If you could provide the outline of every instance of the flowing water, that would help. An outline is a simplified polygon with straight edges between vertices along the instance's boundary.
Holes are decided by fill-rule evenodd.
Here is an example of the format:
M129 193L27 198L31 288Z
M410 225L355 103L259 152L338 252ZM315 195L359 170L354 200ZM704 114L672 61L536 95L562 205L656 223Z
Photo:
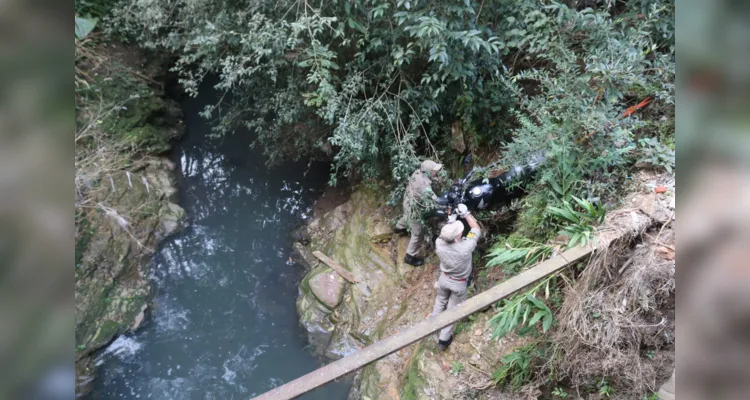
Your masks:
M288 164L269 170L257 150L249 150L250 134L242 132L219 139L209 139L210 124L197 115L205 100L187 100L183 105L188 133L175 150L173 156L180 169L180 203L187 211L191 225L181 233L164 241L153 258L150 270L156 293L150 321L138 332L118 338L98 357L99 375L90 397L98 399L248 399L320 367L322 362L310 354L295 311L297 286L304 272L290 260L290 232L311 216L314 201L324 187L328 171L327 165ZM346 399L349 382L336 382L302 397L306 399Z

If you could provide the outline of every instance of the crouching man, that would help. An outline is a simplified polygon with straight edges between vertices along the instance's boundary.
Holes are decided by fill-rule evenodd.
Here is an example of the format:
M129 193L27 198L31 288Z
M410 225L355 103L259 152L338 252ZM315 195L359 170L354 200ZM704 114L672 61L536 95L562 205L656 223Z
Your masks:
M457 214L460 218L465 219L471 229L466 237L462 237L464 225L461 221L454 221L447 224L441 229L440 235L436 240L436 252L439 258L441 273L436 285L437 293L432 315L436 315L461 303L466 300L468 280L472 271L472 253L476 246L481 232L477 221L469 212L465 204L460 204L457 208ZM452 343L453 324L439 331L439 347L444 350Z

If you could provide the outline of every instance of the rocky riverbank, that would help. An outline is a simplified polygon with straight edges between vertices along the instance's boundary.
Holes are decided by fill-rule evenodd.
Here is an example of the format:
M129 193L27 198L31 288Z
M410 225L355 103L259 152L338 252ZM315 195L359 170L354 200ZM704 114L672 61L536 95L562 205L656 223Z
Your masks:
M93 354L121 334L138 329L145 319L151 288L146 278L148 263L160 240L177 231L183 224L185 212L177 203L175 165L163 155L184 132L181 110L178 103L165 97L163 89L151 78L162 71L157 63L148 63L142 52L119 45L99 49L98 64L89 59L79 66L87 71L89 92L78 99L90 98L93 92L98 98L118 105L109 112L98 114L91 102L79 101L79 131L76 142L77 194L76 204L75 291L76 316L75 320L76 390L79 395L85 392L94 375ZM91 155L97 151L105 154L98 160ZM118 164L112 163L111 157L117 157ZM111 148L127 150L119 153ZM122 146L123 141L134 145Z
M300 242L294 243L298 260L310 270L300 285L300 292L297 303L301 323L308 333L308 338L316 352L330 359L338 359L410 326L427 316L432 308L434 297L433 285L438 276L436 257L429 258L425 267L415 268L401 262L409 239L392 235L391 220L395 216L393 209L386 206L385 192L362 188L353 193L348 201L314 220L306 227L307 247ZM351 399L452 398L457 394L464 393L470 387L443 368L444 356L437 353L436 341L427 339L364 368L357 375L350 395ZM359 283L349 284L310 253L315 250L320 250L344 266L359 279ZM454 344L449 353L470 356L478 352L464 334ZM493 357L486 360L490 366L503 354L492 351Z
M384 191L359 188L353 192L350 199L327 213L318 216L305 228L294 245L297 261L310 269L299 288L297 307L301 322L315 351L331 359L338 359L409 327L430 314L434 299L434 282L438 276L437 257L428 258L424 267L414 268L402 263L407 238L391 235L390 223L396 211L386 206ZM503 363L503 357L539 339L538 337L510 334L499 340L493 339L489 321L496 311L491 309L458 323L453 343L447 352L439 352L434 338L430 337L366 367L357 373L349 399L455 399L459 398L508 399L541 394L540 388L549 391L549 382L527 387L524 393L496 386L493 374ZM633 194L623 210L612 213L613 217L625 222L638 220L632 213L651 216L650 230L658 230L671 223L669 205L674 193L669 196ZM651 286L674 283L674 259L659 253L660 243L644 241L632 250L616 250L641 254L648 248L652 256L629 268L640 276L656 267L663 278L655 279L639 290L653 291ZM654 390L671 371L675 346L668 335L673 335L675 325L673 321L665 323L658 346L644 358L643 365L651 363L648 386ZM321 251L349 270L360 282L350 284L311 254L316 250ZM575 304L575 292L565 291L557 301ZM636 346L647 343L655 332L638 332L642 337ZM627 305L632 313L639 313L640 304ZM633 232L632 238L640 237L643 223ZM626 273L619 279L626 285L631 283ZM671 234L671 228L661 231L662 238ZM612 268L623 268L621 259ZM668 289L659 296L669 297ZM647 184L644 190L655 190Z

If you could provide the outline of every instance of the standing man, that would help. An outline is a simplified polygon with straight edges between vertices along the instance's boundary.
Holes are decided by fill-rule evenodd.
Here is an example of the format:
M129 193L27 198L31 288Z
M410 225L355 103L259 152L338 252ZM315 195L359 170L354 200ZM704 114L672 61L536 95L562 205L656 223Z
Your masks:
M411 236L404 259L404 263L414 266L420 266L424 264L424 259L419 256L419 249L423 236L422 213L427 205L426 202L432 202L436 197L431 188L431 178L436 177L437 173L442 169L443 165L430 160L426 160L421 163L421 167L412 174L409 181L404 195L403 204L403 215L396 225L396 233L406 233L408 226Z
M460 221L454 221L444 225L436 242L436 252L439 258L441 273L436 285L437 293L435 304L431 315L436 315L461 303L466 300L467 290L467 283L472 271L472 252L476 247L481 231L476 219L471 215L464 204L459 204L457 211L458 217L465 219L471 229L465 238L461 238L464 230L464 224ZM443 351L452 343L453 324L442 329L439 334L439 346Z

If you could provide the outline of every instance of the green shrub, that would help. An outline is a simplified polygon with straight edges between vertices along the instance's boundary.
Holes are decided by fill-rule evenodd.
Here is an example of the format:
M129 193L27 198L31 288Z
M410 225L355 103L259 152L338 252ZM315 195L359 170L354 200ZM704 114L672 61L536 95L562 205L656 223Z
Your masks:
M511 235L508 239L502 240L498 240L485 257L489 259L485 267L491 267L502 266L505 273L513 275L525 268L545 259L550 256L553 250L553 246L543 244L515 235Z
M578 245L584 246L593 238L595 230L595 226L603 222L606 212L605 208L601 205L597 203L593 203L573 196L573 199L582 211L576 211L569 201L564 201L561 207L548 206L548 212L551 216L559 221L562 227L560 234L569 237L568 248L574 247Z
M637 162L662 168L668 172L672 172L675 165L675 151L662 143L657 138L653 137L651 138L644 138L637 140L640 146L639 150L640 158Z
M501 160L506 166L526 159L530 152L543 150L551 166L565 154L573 159L572 171L583 180L601 182L588 197L595 197L618 180L633 156L633 131L640 126L637 116L622 120L618 117L630 95L647 92L663 103L672 103L674 66L673 34L673 3L660 0L632 0L624 7L613 7L614 2L597 3L593 8L573 9L561 3L536 0L502 0L489 7L479 0L430 2L414 0L389 3L361 0L316 3L292 1L203 1L199 8L184 0L147 1L123 0L106 25L119 37L135 40L144 47L174 54L178 60L173 68L187 92L195 96L205 76L218 75L214 88L224 95L204 111L205 117L218 118L217 132L227 132L242 124L254 131L270 162L319 154L327 144L335 149L332 183L340 176L354 175L364 179L389 175L396 183L407 179L418 157L442 158L450 148L450 130L456 121L471 152L497 154L497 146L506 147ZM543 178L553 168L542 167Z
M495 384L504 385L508 385L513 390L517 390L525 384L530 382L534 376L535 361L542 355L542 351L538 348L536 343L532 343L517 349L511 353L504 356L501 360L502 365L493 373L492 378Z
M489 321L490 328L493 328L493 338L500 339L510 332L517 328L521 328L519 333L524 334L533 330L537 324L541 325L542 331L547 332L552 325L554 318L553 313L546 304L536 297L535 293L544 287L545 293L549 294L550 290L550 283L555 276L551 276L536 285L527 292L517 295L510 299L504 299L499 302L496 313Z

